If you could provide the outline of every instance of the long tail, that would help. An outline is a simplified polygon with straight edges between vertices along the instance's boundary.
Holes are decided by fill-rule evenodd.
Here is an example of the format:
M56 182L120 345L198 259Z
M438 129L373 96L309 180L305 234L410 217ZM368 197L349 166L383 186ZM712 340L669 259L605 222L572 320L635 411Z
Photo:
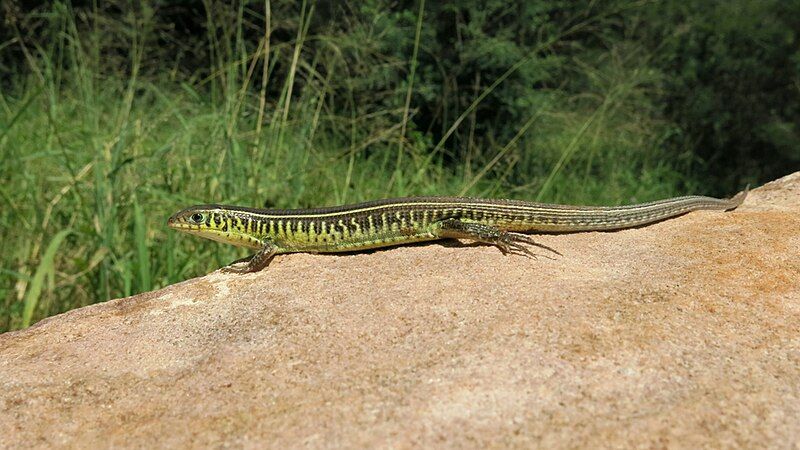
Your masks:
M727 211L735 209L741 205L749 194L750 185L748 184L743 191L737 194L733 197L727 200L731 206L725 209Z
M540 205L531 224L526 231L536 232L607 231L642 226L674 217L693 211L702 210L733 210L742 204L749 191L749 187L740 193L729 199L721 199L703 196L686 196L667 199L647 203L610 207L568 207L562 206Z

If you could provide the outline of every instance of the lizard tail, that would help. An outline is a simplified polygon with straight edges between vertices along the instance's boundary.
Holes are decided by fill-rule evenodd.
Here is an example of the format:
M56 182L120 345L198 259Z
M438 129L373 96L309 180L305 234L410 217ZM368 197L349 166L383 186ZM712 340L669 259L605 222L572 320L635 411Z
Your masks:
M728 211L733 210L740 206L743 203L749 192L750 185L748 184L743 191L737 194L733 197L729 199L729 207L725 209Z

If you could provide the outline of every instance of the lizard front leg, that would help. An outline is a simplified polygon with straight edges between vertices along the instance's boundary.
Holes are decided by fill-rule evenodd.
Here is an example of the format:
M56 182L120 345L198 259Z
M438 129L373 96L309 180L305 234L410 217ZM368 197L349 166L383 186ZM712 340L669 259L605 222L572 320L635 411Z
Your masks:
M247 273L259 271L267 266L279 249L276 245L270 242L265 242L263 247L251 257L245 267L239 267L229 266L222 269L223 272L230 273Z

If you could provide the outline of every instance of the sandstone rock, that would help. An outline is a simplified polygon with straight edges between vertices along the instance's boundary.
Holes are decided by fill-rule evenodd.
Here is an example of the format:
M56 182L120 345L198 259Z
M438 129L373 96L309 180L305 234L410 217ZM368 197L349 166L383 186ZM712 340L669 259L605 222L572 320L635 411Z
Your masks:
M503 256L493 247L432 244L341 256L297 254L278 257L264 272L245 275L214 273L154 292L94 305L45 320L27 330L0 335L0 447L219 447L252 448L296 446L399 447L509 446L576 447L792 447L800 436L800 172L753 191L742 208L729 213L698 212L643 228L616 232L541 236L539 240L565 254L556 260Z

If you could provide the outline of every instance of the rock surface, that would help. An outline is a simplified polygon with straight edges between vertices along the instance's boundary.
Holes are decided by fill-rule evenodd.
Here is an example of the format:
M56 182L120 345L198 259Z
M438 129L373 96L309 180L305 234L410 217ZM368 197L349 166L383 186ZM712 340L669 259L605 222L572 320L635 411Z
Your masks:
M220 447L251 448L296 446L397 447L509 446L572 447L793 447L800 436L800 172L754 190L740 209L732 212L698 212L643 228L616 232L541 236L537 239L565 254L555 260L503 256L493 247L432 244L342 256L297 254L278 257L264 272L245 275L215 273L149 293L90 306L46 320L26 330L0 335L0 447Z

